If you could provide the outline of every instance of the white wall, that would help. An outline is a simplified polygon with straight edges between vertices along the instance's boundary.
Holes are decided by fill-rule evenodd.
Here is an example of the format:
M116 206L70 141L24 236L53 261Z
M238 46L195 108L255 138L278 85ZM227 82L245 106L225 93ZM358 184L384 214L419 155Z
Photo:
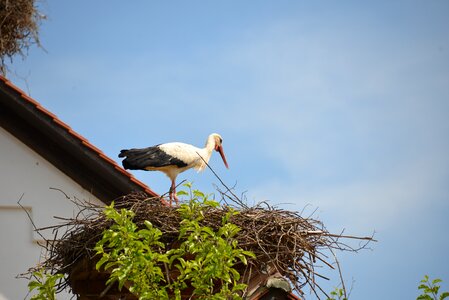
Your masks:
M69 196L101 204L99 200L40 156L0 127L0 298L13 299L24 299L27 293L27 281L23 279L15 279L16 275L23 273L43 259L41 249L36 243L41 237L34 232L32 225L24 210L22 210L16 202L22 197L21 203L31 213L33 220L37 227L43 227L59 223L53 216L66 217L73 217L77 211L76 206L64 197L63 193L50 189L50 187L62 190ZM51 231L44 235L51 238ZM66 297L57 297L61 299Z

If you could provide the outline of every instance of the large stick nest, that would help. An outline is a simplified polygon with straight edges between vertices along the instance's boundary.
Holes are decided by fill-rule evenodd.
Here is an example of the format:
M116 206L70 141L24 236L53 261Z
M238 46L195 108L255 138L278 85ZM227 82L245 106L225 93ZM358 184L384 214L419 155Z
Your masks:
M254 253L257 258L249 260L248 266L239 271L247 273L250 267L252 273L265 273L268 265L287 278L297 292L302 293L303 286L308 285L313 293L319 298L318 294L326 294L317 282L317 278L324 278L314 270L317 264L333 269L336 264L333 256L328 254L338 250L356 251L365 247L367 242L371 241L372 237L355 237L329 233L320 221L302 217L300 213L280 209L272 207L265 203L250 207L240 204L238 208L239 213L231 218L231 222L239 226L241 230L237 236L239 246ZM94 246L101 237L104 230L111 225L102 212L102 208L84 203L80 212L75 219L64 219L65 223L51 228L56 231L56 235L63 235L48 244L48 258L43 264L44 268L54 273L64 273L68 275L65 285L70 285L70 275L77 263L86 258L90 260L95 256ZM166 251L177 244L178 232L181 219L175 207L163 205L159 198L149 198L145 193L134 193L117 200L115 205L116 209L125 208L130 209L135 213L134 222L143 227L143 222L148 219L152 224L163 232L162 241L166 246ZM222 218L229 209L225 206L208 210L203 225L218 228L222 222ZM342 242L348 239L364 240L364 244L354 248Z

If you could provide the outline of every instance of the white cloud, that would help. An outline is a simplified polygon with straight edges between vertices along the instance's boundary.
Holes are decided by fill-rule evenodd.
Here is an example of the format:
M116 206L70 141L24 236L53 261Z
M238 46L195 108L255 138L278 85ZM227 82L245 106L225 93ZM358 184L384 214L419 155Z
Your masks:
M294 204L294 209L301 210L306 206L306 214L317 209L318 217L322 214L329 218L330 224L333 229L346 228L350 231L368 234L373 230L383 231L391 228L399 224L415 223L418 219L423 222L429 216L438 212L439 203L444 203L447 199L448 194L446 182L449 177L448 159L442 160L437 157L427 157L395 169L394 173L387 173L382 176L368 180L354 178L349 183L334 185L319 185L313 188L305 187L301 182L287 181L283 183L279 181L268 183L252 188L251 192L257 200L269 199L273 205L280 202Z

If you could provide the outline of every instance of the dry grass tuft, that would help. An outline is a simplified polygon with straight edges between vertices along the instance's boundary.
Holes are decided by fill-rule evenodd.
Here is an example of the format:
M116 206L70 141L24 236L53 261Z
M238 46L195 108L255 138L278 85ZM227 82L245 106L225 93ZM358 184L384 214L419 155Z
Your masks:
M0 73L5 74L6 70L5 60L7 59L12 60L12 57L17 54L24 56L31 45L34 44L40 45L38 35L38 31L41 21L46 18L44 15L40 14L36 7L36 0L0 0Z

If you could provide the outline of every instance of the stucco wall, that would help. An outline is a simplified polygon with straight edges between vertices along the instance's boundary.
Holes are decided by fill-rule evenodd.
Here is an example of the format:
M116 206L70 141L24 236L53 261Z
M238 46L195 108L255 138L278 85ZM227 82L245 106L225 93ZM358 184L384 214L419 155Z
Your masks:
M60 222L52 216L69 217L74 216L77 211L76 206L72 203L60 192L50 189L55 188L62 190L69 196L101 204L99 200L40 156L0 127L0 296L10 300L15 299L23 299L27 293L27 281L22 279L15 279L16 275L24 272L30 267L39 262L43 254L37 242L41 237L33 231L32 224L24 211L18 206L17 201L22 197L21 203L30 213L37 227L44 227ZM51 232L47 232L46 237L52 237Z

